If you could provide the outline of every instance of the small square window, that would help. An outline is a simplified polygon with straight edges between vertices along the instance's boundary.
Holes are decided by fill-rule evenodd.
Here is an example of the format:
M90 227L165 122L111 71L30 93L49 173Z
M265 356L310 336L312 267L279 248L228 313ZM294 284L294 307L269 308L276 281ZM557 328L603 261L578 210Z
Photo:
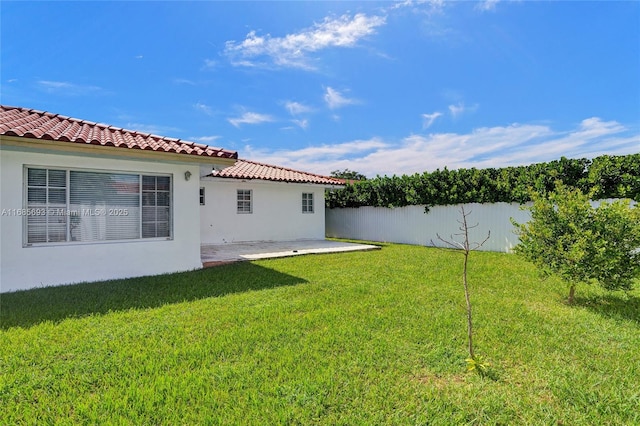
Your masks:
M250 214L252 213L252 190L246 190L238 189L237 192L237 213L241 213Z
M302 213L314 213L313 194L314 193L302 193Z
M205 189L204 187L200 187L199 192L200 205L205 205Z

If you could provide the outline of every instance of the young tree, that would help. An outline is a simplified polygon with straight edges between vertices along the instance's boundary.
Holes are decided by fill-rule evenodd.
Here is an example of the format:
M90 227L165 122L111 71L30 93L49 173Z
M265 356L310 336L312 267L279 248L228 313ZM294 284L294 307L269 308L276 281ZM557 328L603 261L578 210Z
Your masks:
M536 265L545 273L559 275L569 286L568 304L574 303L576 284L596 282L606 289L630 289L634 279L640 275L640 206L632 207L629 201L619 200L610 203L604 202L598 207L593 207L588 196L577 189L572 189L557 181L555 191L543 196L537 193L532 194L533 204L529 209L531 213L531 220L523 224L514 223L521 242L515 247L515 252Z
M467 213L462 205L460 208L461 220L457 220L460 224L460 233L456 234L462 237L463 241L456 241L452 235L450 240L445 239L436 233L437 238L448 246L454 249L461 250L464 257L462 280L465 295L467 316L467 323L468 345L469 358L467 361L470 369L475 369L481 374L486 373L486 365L474 354L473 339L472 307L469 287L467 277L467 269L470 252L479 249L490 237L490 231L485 239L481 243L475 242L473 243L469 241L469 230L479 225L469 225L467 219L471 212Z

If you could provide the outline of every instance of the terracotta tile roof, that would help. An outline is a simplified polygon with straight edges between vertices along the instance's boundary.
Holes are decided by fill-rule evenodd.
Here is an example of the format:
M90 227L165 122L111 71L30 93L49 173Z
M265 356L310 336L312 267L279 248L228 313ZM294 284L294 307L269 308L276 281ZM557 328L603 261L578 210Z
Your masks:
M237 159L237 152L216 148L201 144L124 129L36 110L17 107L0 106L0 135L21 137L62 142L107 146L119 148L144 150L191 155L214 158Z
M235 165L227 167L221 170L214 171L210 176L225 178L244 179L256 179L274 181L297 183L305 183L329 185L344 185L345 181L341 179L314 174L266 164L245 160L238 160Z

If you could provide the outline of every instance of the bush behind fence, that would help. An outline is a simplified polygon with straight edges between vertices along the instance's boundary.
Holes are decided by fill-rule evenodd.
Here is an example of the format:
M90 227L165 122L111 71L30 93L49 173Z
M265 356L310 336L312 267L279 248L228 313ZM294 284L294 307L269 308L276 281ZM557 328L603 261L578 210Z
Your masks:
M326 206L330 208L369 207L400 207L412 205L421 205L428 210L430 207L471 203L524 203L531 200L531 190L544 194L554 190L556 180L561 180L565 185L578 188L595 199L620 198L640 199L640 153L623 156L603 155L592 160L586 159L570 159L564 158L546 163L539 163L526 166L478 169L474 168L453 170L443 169L428 173L398 176L382 176L348 185L343 189L327 192Z

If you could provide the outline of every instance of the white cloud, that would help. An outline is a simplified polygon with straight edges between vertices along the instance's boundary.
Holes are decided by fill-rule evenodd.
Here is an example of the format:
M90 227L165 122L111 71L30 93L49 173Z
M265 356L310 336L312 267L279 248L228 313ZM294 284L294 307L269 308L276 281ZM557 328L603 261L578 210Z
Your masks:
M491 11L495 10L496 6L500 1L501 0L482 0L484 1L479 1L475 6L477 10L486 11Z
M49 89L55 89L53 90L62 89L66 89L71 88L76 86L72 84L67 82L51 81L44 81L42 80L37 83L42 87Z
M271 151L264 149L256 149L251 146L245 146L242 150L244 158L252 159L263 162L326 175L337 168L353 168L353 161L346 158L350 156L365 156L370 153L390 147L388 144L377 138L366 140L358 140L340 143L313 146L297 150L283 150Z
M205 104L199 102L194 105L195 109L207 115L211 116L215 115L215 113L211 107Z
M322 158L326 159L337 158L341 156L357 153L370 152L374 150L386 148L388 145L378 138L373 138L366 140L358 140L342 143L330 145L324 145L304 148L296 151L290 151L290 156L295 159L312 158Z
M301 128L305 130L308 128L309 122L307 119L296 119L292 120L292 122Z
M68 82L58 81L41 80L36 82L39 87L49 93L53 93L63 95L69 95L73 96L97 94L104 93L104 91L101 87L90 85L82 85Z
M221 138L222 138L222 136L216 135L208 135L210 136L206 136L192 137L191 140L195 142L201 142L199 143L209 144Z
M359 103L359 101L355 99L351 99L346 97L338 91L330 87L327 87L325 92L324 99L330 109L337 109L345 106Z
M463 114L465 113L474 112L478 109L478 105L468 106L461 102L457 103L459 104L453 105L449 105L448 109L453 118L457 118Z
M423 122L423 129L428 129L435 121L438 117L442 116L442 113L438 112L435 112L431 114L422 114Z
M449 107L448 107L451 114L454 118L458 116L464 112L464 105L460 103L456 105L449 105Z
M306 105L296 102L292 101L288 101L285 103L285 107L291 115L298 115L312 112L313 110L312 108Z
M274 118L269 115L252 112L244 112L240 117L232 118L227 119L233 126L238 127L242 124L259 124L269 122L273 122Z
M355 46L362 39L374 33L376 28L385 24L385 17L377 16L370 16L360 13L351 17L346 15L336 18L325 18L322 22L300 32L287 35L283 37L273 37L269 34L261 36L254 31L249 32L243 42L227 41L224 52L230 59L233 64L239 66L267 66L272 64L281 67L290 67L306 69L314 69L309 60L308 54L324 49L335 47L347 48ZM254 62L261 59L266 62Z
M179 128L163 125L147 124L131 122L122 127L126 129L137 132L142 133L147 133L152 134L158 136L171 137L170 135L181 131Z
M347 168L369 176L420 173L446 167L453 169L464 167L500 167L529 164L555 160L563 156L571 158L592 158L599 155L623 155L637 152L640 145L640 134L637 130L631 131L616 121L605 121L595 117L584 120L571 130L558 132L547 125L537 124L517 124L479 128L465 134L447 133L424 135L410 135L397 142L385 141L379 138L307 147L297 150L255 150L250 147L244 148L244 157L326 175L332 170Z
M394 3L390 9L393 10L408 7L416 11L422 11L424 10L423 6L426 5L426 13L430 14L434 14L440 12L444 8L445 4L445 0L405 0Z
M212 70L216 68L218 64L217 61L209 59L205 59L204 62L204 66L203 64L202 70Z
M184 84L193 86L197 85L197 83L191 80L182 78L175 78L174 81L175 84Z

